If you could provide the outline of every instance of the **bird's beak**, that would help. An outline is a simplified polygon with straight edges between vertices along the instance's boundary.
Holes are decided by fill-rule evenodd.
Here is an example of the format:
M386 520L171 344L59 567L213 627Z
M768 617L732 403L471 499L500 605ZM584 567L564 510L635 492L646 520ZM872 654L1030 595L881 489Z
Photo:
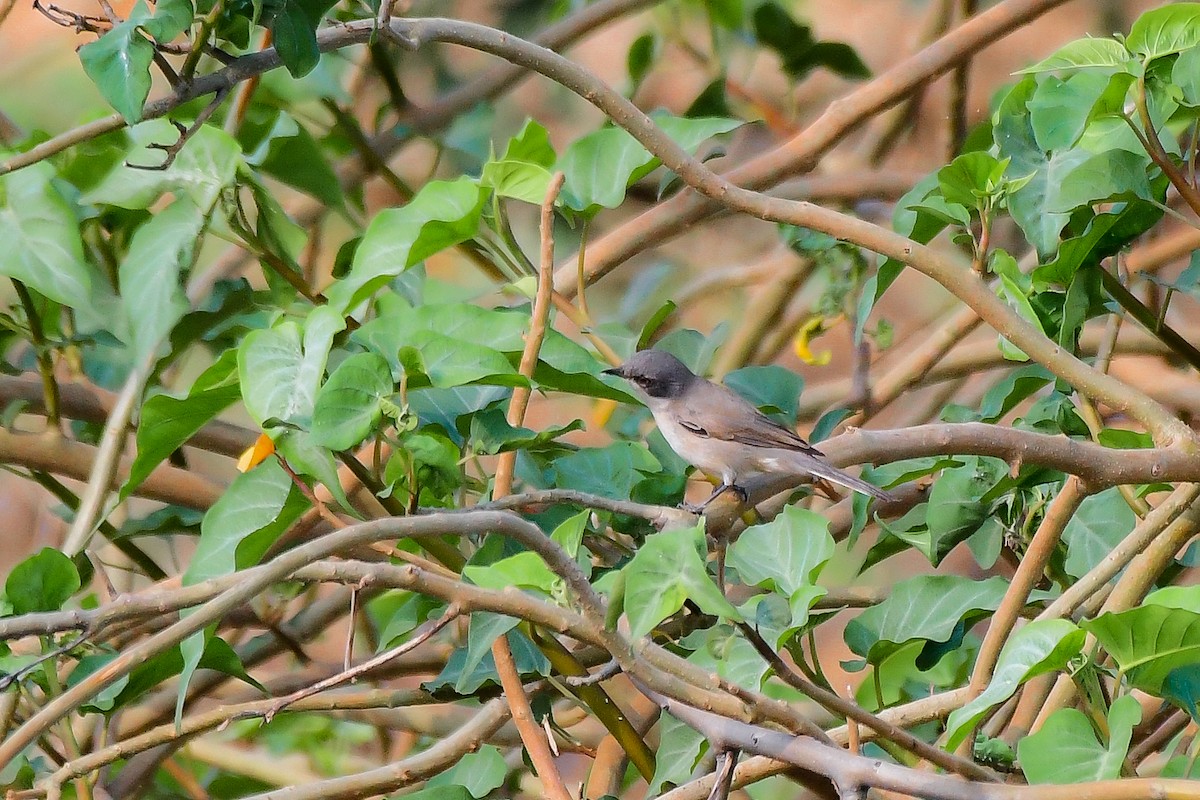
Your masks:
M624 377L623 367L617 367L603 370L603 374L607 374L614 375L620 377Z

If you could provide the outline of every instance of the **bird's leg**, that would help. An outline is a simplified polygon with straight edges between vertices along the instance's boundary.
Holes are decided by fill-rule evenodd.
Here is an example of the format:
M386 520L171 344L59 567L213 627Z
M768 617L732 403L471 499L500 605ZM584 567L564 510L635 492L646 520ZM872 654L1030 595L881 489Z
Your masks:
M743 502L748 501L748 494L745 489L732 483L728 483L723 481L702 504L696 505L685 502L680 505L680 508L695 514L700 514L715 500L727 491L732 490L737 493Z

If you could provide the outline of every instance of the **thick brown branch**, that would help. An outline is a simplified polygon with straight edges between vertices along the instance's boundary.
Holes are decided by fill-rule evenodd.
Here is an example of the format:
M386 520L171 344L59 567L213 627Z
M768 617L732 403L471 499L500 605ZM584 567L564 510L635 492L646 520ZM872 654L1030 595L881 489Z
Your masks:
M1014 464L1032 464L1062 471L1080 477L1089 493L1115 485L1160 482L1200 481L1200 460L1178 447L1118 450L1090 442L983 423L920 425L899 430L874 430L856 429L821 443L821 448L835 464L882 463L934 455L972 455L997 457Z
M98 448L69 440L59 435L14 434L6 430L0 430L0 463L13 464L82 481L88 481ZM216 501L224 489L194 472L165 465L159 465L134 493L147 498L204 511ZM129 461L125 460L118 466L117 475L122 477L128 474Z

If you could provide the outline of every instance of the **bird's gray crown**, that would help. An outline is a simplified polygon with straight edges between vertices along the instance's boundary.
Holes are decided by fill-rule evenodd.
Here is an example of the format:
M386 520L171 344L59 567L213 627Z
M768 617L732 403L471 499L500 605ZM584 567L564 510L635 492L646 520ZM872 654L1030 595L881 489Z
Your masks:
M674 356L664 351L656 350L643 350L636 353L619 368L607 370L608 373L618 375L628 380L652 397L661 398L678 397L697 378L687 366Z

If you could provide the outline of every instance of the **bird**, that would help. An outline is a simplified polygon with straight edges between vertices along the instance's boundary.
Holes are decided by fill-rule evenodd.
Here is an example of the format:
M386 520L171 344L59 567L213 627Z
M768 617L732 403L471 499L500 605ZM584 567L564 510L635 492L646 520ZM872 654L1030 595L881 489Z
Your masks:
M684 363L666 351L650 349L637 352L621 365L603 372L628 380L649 409L666 441L681 458L722 481L700 506L684 505L685 509L698 513L727 491L735 491L745 503L749 495L739 482L754 475L769 474L810 475L890 503L895 496L826 462L826 456L790 429L765 416L754 405L724 385L714 383L692 372Z

